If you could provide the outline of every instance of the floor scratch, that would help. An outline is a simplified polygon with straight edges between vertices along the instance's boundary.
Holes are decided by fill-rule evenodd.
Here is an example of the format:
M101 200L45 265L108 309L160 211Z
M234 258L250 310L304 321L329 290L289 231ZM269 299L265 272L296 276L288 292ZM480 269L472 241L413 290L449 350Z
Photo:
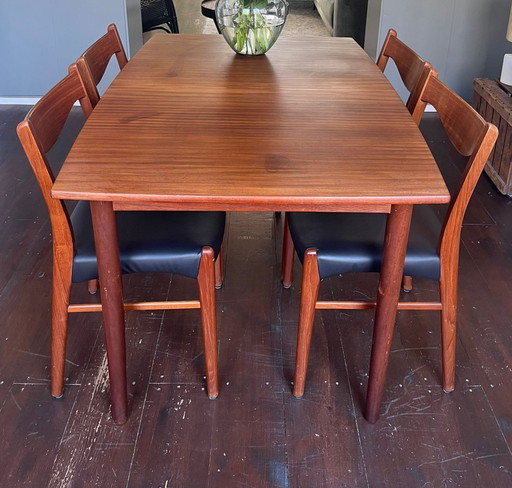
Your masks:
M14 396L14 393L13 395L12 390L9 390L11 396L13 400L13 401L19 410L21 411L22 409L21 407Z
M473 458L469 457L474 454L477 451L473 451L466 454L462 454L454 457L438 461L430 461L421 463L418 467L421 467L425 465L434 464L443 464L460 459L466 458L471 460Z

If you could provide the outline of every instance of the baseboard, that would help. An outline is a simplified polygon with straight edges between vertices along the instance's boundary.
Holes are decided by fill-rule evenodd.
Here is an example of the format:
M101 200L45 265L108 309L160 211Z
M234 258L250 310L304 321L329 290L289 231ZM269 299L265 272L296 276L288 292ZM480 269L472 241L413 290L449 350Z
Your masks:
M34 105L39 101L40 97L0 97L0 105Z
M33 106L39 101L41 97L0 97L0 105L26 105ZM72 105L77 106L81 105L77 101Z

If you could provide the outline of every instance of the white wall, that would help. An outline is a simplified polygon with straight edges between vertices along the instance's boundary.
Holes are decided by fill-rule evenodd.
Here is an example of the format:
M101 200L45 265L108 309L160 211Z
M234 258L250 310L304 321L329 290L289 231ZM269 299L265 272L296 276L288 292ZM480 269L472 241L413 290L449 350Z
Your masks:
M507 52L512 52L512 44L506 41L505 36L511 4L511 0L369 0L365 49L375 60L389 27L397 30L398 36L438 70L440 79L468 101L472 100L472 82L474 78L499 78L503 56ZM399 93L405 97L405 93L395 69L385 72Z
M14 104L25 98L29 101L42 95L66 74L68 66L91 44L105 33L108 24L115 23L118 29L128 56L142 46L142 36L140 18L140 0L27 0L10 2L3 0L0 3L0 101L7 104L11 99ZM108 84L116 74L116 70L108 68L103 85Z

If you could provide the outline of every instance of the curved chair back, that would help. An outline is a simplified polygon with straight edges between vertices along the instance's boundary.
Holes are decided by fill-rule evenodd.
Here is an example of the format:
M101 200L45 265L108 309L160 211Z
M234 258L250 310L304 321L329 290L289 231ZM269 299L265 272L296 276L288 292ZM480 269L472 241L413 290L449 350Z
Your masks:
M398 39L396 30L390 29L386 37L377 61L377 65L383 73L390 58L394 61L402 81L409 92L409 96L406 102L406 106L418 125L425 107L421 110L416 109L419 102L419 97L430 76L437 76L437 72L433 69L431 64L425 61L413 50L399 39Z
M98 103L100 96L97 87L103 77L111 58L115 55L120 69L122 70L127 63L127 58L115 24L110 24L107 29L107 33L100 38L85 51L76 62L78 69L88 93L93 107Z
M463 218L471 197L498 135L498 130L494 125L487 122L469 105L465 101L436 78L431 78L420 94L420 104L431 104L436 110L447 135L455 149L463 156L469 157L461 179L452 196L451 203L446 214L440 241L440 254L442 263L450 262L456 270L458 266L458 251Z
M52 198L51 190L55 177L46 156L57 140L61 132L75 102L79 101L86 119L93 109L84 84L75 65L71 65L67 76L56 85L30 110L25 119L18 126L17 131L19 138L34 172L48 209L51 223L55 250L56 246L71 259L73 254L73 239L69 215L63 201Z

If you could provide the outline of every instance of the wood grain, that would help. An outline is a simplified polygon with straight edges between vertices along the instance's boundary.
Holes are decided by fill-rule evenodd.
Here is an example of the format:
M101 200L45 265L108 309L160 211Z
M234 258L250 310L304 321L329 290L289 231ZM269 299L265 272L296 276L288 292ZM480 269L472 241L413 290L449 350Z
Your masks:
M154 36L130 61L114 81L88 121L68 157L53 189L53 197L115 201L117 210L125 204L132 208L173 208L247 210L335 210L351 208L388 211L391 203L442 203L448 200L446 189L426 144L400 99L373 61L349 38L302 38L282 39L266 56L244 57L234 55L220 36Z

